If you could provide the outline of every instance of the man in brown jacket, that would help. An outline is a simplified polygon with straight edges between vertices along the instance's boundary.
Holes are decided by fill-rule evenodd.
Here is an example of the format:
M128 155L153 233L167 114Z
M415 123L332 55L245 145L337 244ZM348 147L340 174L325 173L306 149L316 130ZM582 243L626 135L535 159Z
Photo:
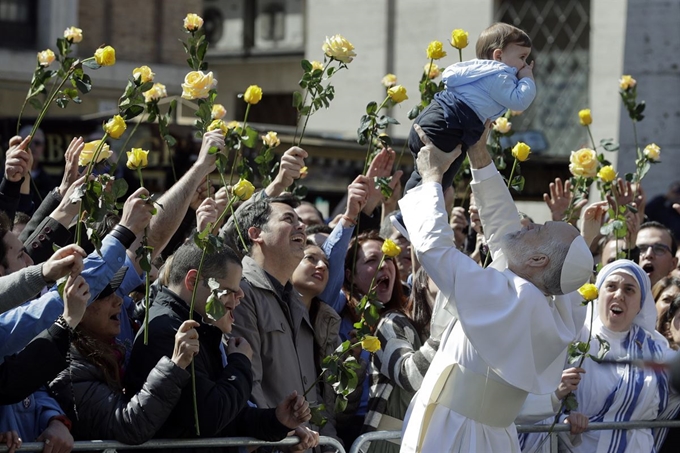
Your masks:
M252 399L260 408L275 407L280 398L296 390L301 396L315 383L317 375L314 362L314 332L307 309L300 300L290 281L294 271L303 257L306 239L305 228L294 209L299 203L295 197L286 194L278 196L265 196L241 206L235 216L248 249L240 251L246 255L243 259L243 276L241 287L244 293L241 303L234 311L235 321L233 328L234 334L245 338L253 349L252 362L253 380ZM305 395L309 402L321 401L317 387ZM335 428L329 422L320 433L335 436ZM232 238L239 247L243 247L239 238Z

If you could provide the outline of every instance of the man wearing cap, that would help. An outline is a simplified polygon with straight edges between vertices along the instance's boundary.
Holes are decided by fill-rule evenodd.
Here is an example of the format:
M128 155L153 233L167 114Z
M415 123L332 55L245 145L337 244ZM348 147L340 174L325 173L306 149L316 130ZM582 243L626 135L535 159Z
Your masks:
M514 421L529 393L544 394L554 392L560 381L568 345L579 333L585 318L585 308L581 306L582 299L576 291L592 275L592 257L585 242L573 226L562 222L549 222L544 225L530 224L523 228L511 195L485 148L486 135L468 152L473 174L472 188L493 259L492 267L482 268L454 246L453 233L448 224L441 184L441 177L458 153L442 153L416 128L424 144L417 163L423 177L423 185L409 191L400 203L411 242L420 262L448 302L444 307L458 319L447 326L442 336L441 345L405 418L401 452L467 451L516 453L520 451Z

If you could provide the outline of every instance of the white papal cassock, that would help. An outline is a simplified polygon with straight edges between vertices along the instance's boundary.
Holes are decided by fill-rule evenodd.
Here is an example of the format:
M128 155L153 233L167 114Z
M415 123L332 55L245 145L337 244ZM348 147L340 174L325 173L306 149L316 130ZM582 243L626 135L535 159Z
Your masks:
M569 343L574 340L583 325L586 312L576 291L563 296L547 297L531 283L508 270L500 248L500 240L504 235L521 229L520 218L503 180L492 164L482 169L473 171L472 189L494 261L490 268L484 269L455 247L445 208L441 184L426 183L409 191L399 203L409 235L419 261L449 302L446 306L459 321L448 326L442 337L441 345L425 377L421 388L412 401L405 419L401 452L474 452L505 453L520 452L514 421L528 393L545 394L554 392L559 383Z

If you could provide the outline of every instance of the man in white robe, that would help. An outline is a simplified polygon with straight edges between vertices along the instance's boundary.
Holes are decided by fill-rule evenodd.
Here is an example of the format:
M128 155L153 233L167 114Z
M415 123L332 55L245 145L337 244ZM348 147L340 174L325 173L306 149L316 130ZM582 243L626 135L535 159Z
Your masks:
M523 228L511 195L485 148L486 135L468 151L473 177L472 188L494 263L487 270L481 267L454 246L453 233L448 224L441 184L442 175L459 152L442 153L418 130L425 145L419 154L417 164L423 178L422 185L409 191L399 203L412 245L420 262L448 301L446 308L458 319L444 331L439 350L428 371L421 388L412 401L405 419L401 452L467 452L512 453L520 451L514 421L529 393L544 394L554 392L560 381L568 344L575 339L585 320L585 308L581 306L582 297L575 291L592 276L592 257L585 243L574 227L564 222L549 222L544 225L531 224Z

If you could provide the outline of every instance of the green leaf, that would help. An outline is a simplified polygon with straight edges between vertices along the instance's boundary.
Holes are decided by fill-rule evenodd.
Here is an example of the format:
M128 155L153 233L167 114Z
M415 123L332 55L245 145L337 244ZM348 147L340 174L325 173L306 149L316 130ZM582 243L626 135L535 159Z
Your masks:
M377 103L373 101L371 101L366 107L366 112L368 115L372 115L376 113L377 111Z
M411 120L415 119L420 113L422 109L423 108L419 105L417 105L410 110L408 114L408 119Z
M122 116L125 121L129 120L134 118L140 114L144 112L144 107L143 107L139 105L133 105L125 110L121 116Z
M81 78L75 78L75 83L77 88L81 93L86 94L90 92L92 88L91 79L88 74L83 74Z
M564 402L565 410L569 412L574 411L578 409L578 402L574 393L570 392L565 398Z
M313 68L312 64L308 61L308 60L305 59L301 60L301 66L303 70L307 73L311 72Z
M29 99L28 102L33 108L39 111L41 111L43 106L42 102L38 99L34 97L33 97Z
M334 410L336 414L341 413L346 409L347 405L347 401L346 397L340 395L336 398Z
M87 67L94 70L101 68L101 65L97 64L95 60L88 60L82 62L83 66Z
M112 193L115 199L122 197L127 193L128 189L128 184L125 180L121 178L122 179L114 179L112 186Z
M254 148L258 138L258 134L255 130L248 126L246 126L245 134L240 137L242 145L249 148Z
M64 291L68 276L64 276L57 281L57 290L59 295L62 299L63 301L64 295Z
M605 150L609 151L614 152L619 150L619 144L617 143L612 139L601 139L600 144Z
M328 420L324 417L323 413L326 409L324 404L319 404L317 405L309 405L311 416L310 423L320 428L324 427Z
M298 109L302 106L303 100L302 94L298 91L294 91L293 94L293 108L294 106L297 110Z
M224 306L214 294L211 294L208 299L206 303L205 310L206 316L212 321L216 321L222 318L226 314L226 310Z
M599 341L600 345L597 355L597 359L602 360L610 350L610 346L609 342L598 335L596 335L597 340Z
M650 165L649 161L645 161L645 162L640 170L639 175L639 181L640 181L645 177L647 173L650 169L651 167L651 163Z
M375 188L379 190L384 198L387 199L392 196L393 190L390 186L390 183L393 177L374 177L375 184Z
M518 175L514 177L511 183L511 187L518 192L522 192L523 189L525 184L525 180L524 176Z

